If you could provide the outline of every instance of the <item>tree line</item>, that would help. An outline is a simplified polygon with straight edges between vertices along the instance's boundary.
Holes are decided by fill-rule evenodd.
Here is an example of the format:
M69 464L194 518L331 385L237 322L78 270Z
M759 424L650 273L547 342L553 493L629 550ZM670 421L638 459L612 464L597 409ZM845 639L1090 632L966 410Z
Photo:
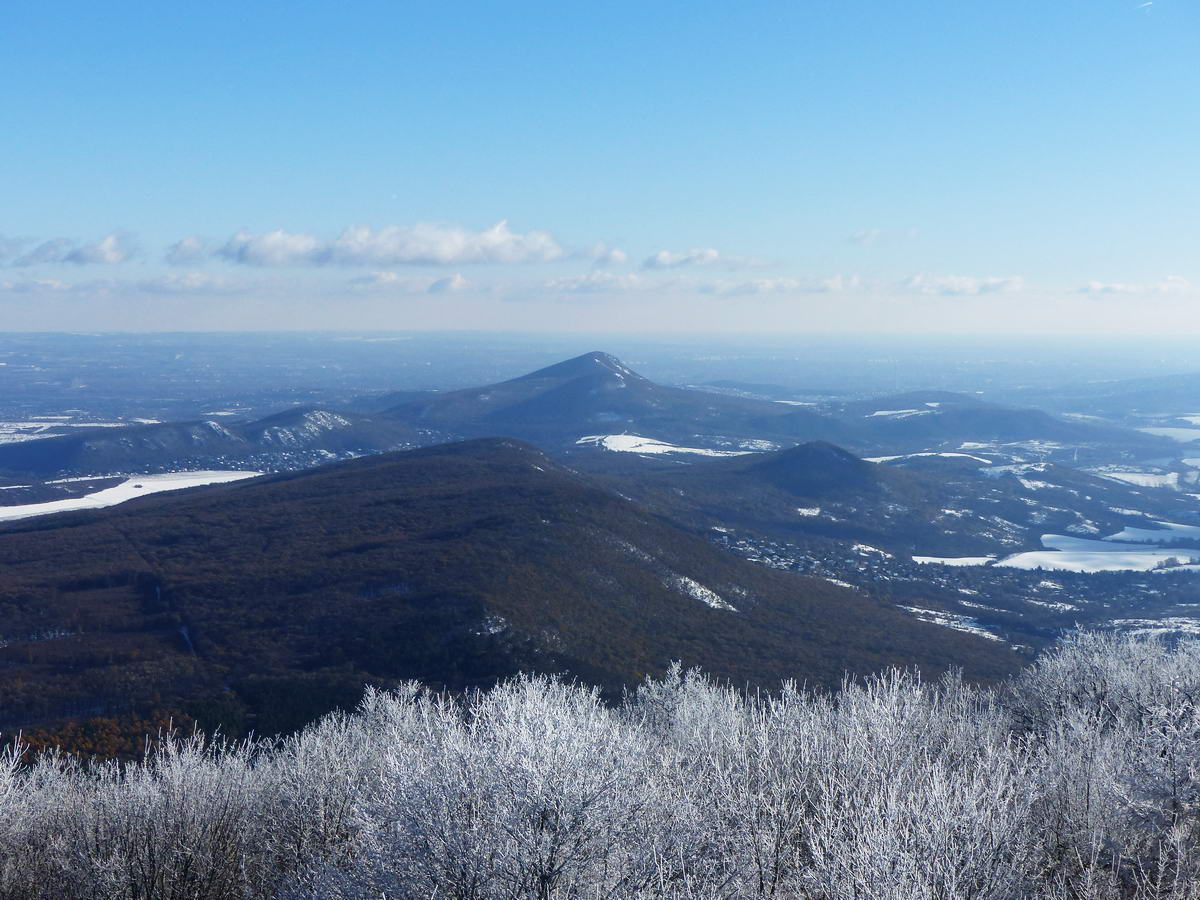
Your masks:
M1110 900L1197 900L1200 889L1200 647L1104 634L1083 634L1068 640L1003 685L981 689L951 675L926 684L916 672L893 669L825 693L789 683L774 693L747 693L678 667L608 705L594 689L538 676L519 676L488 690L453 696L409 685L395 691L370 691L353 714L335 713L285 739L227 743L219 737L162 735L138 762L90 762L52 751L29 758L13 747L0 765L0 898L282 898L286 900L325 898L806 898L810 900Z

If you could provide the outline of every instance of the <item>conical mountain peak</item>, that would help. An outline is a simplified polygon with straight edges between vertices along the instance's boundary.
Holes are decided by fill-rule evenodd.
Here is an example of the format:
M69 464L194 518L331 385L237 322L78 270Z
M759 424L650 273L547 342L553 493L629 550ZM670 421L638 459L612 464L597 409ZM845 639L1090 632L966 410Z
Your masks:
M604 374L610 374L641 379L642 377L627 367L617 357L602 351L593 351L541 369L514 380L528 380L552 378L562 378L566 379Z

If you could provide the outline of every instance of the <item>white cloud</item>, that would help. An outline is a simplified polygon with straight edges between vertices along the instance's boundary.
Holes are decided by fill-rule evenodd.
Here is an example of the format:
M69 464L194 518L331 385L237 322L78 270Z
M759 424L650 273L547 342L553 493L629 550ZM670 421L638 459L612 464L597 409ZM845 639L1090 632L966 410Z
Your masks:
M1157 282L1149 283L1126 283L1091 281L1079 290L1084 293L1109 294L1153 294L1162 295L1191 293L1196 291L1196 287L1187 279L1181 276L1173 275L1168 276Z
M597 267L603 267L624 265L628 259L628 255L622 250L603 242L598 242L576 255L592 260Z
M224 279L203 272L189 271L180 273L171 273L155 278L140 281L135 284L136 288L142 292L160 294L204 294L227 293L236 288Z
M700 267L717 266L731 270L759 267L766 265L765 260L755 257L733 256L727 255L713 248L695 248L680 252L661 250L642 261L641 268L645 270L664 270L695 266Z
M75 244L71 240L64 238L55 238L41 243L28 252L18 258L13 262L13 266L30 266L48 263L62 263Z
M282 266L316 262L315 255L321 251L324 245L322 241L313 235L278 230L256 234L240 230L215 251L216 255L232 262L257 266Z
M208 253L209 249L205 241L197 236L193 235L184 238L172 245L166 252L165 257L166 261L172 265L187 265L203 259Z
M110 233L98 241L76 247L66 256L66 261L81 265L98 264L110 265L124 262L134 254L132 239L127 235Z
M521 263L550 261L563 255L562 249L548 232L535 230L522 234L511 231L505 220L479 232L439 224L421 223L411 226L392 225L376 230L364 225L346 228L335 240L325 240L311 234L278 230L256 234L243 231L237 233L215 252L217 256L236 263L259 266L316 265L366 266L373 265L449 265L483 263Z
M7 293L28 294L63 293L71 291L74 287L67 282L51 279L25 279L20 281L6 281L0 282L0 290Z
M882 230L877 228L868 228L866 229L861 229L850 236L849 240L853 243L863 246L870 246L877 242L882 235Z
M846 276L839 274L830 278L822 279L772 278L756 279L740 282L716 282L700 286L701 292L725 295L809 294L816 293L841 293L864 289L864 283L858 275Z
M722 258L718 250L711 248L705 249L693 249L682 252L674 252L666 250L659 251L644 260L642 264L642 269L671 269L689 266L703 266L715 264Z
M543 290L553 293L626 293L651 286L643 279L634 274L620 274L596 270L585 274L565 277L546 282L543 286Z
M404 275L391 271L378 271L365 276L351 279L350 284L355 290L395 294L449 293L467 289L472 284L459 273L439 278Z
M0 265L5 263L19 254L22 248L28 245L32 240L28 238L16 238L0 235Z
M466 278L458 273L435 280L427 289L429 293L445 293L461 291L466 289L470 284Z
M66 238L57 238L45 241L14 261L14 266L30 266L42 264L71 263L78 265L111 265L124 262L133 256L136 248L130 235L113 232L91 243L79 243Z
M903 282L903 287L922 293L949 295L972 295L1021 291L1024 287L1024 279L1019 276L983 277L948 275L932 275L921 273L911 277Z

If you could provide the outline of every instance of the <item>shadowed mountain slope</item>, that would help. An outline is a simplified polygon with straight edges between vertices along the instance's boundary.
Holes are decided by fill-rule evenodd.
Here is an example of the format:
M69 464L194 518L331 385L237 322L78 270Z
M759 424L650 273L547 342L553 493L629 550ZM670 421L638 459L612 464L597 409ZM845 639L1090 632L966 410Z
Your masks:
M563 468L532 448L510 440L483 440L345 462L299 473L136 500L115 509L32 520L0 531L0 692L5 698L0 727L58 726L68 719L162 712L191 716L234 733L290 729L336 705L353 702L364 680L388 685L407 678L454 688L483 685L522 669L564 673L615 691L679 659L741 684L773 685L785 676L835 686L845 670L864 672L893 664L915 664L930 673L962 665L970 677L991 678L1012 670L1019 660L1002 645L923 623L854 591L747 563Z

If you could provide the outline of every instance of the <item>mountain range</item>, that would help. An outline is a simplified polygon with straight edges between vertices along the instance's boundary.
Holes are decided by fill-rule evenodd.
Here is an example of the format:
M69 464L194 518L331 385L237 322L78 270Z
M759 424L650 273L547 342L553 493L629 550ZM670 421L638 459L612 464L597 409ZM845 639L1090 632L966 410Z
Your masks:
M866 457L933 449L958 449L963 443L987 443L1002 449L1033 450L1050 460L1111 460L1115 448L1142 455L1166 454L1172 442L1130 429L1057 418L1039 410L1006 408L963 394L925 393L815 405L659 385L641 376L610 355L598 350L504 382L466 390L398 393L378 398L370 414L299 407L251 422L213 420L90 429L34 441L0 445L0 474L14 481L122 473L146 473L189 468L256 467L276 471L302 468L334 459L477 437L506 436L528 441L556 455L595 452L580 444L581 439L630 434L673 445L729 452L782 448L813 440L829 441Z
M223 727L229 734L293 729L335 706L353 704L364 682L393 685L409 678L455 690L487 684L518 671L552 672L601 686L612 695L679 660L741 685L775 686L783 677L833 687L847 671L861 673L894 664L919 665L928 674L959 666L972 678L997 678L1022 662L1006 645L927 624L855 590L752 564L555 462L539 450L509 439L488 439L376 456L242 482L140 498L111 509L26 520L0 529L0 692L5 697L0 726L60 740L68 723L89 720L114 734L130 716L166 715Z

